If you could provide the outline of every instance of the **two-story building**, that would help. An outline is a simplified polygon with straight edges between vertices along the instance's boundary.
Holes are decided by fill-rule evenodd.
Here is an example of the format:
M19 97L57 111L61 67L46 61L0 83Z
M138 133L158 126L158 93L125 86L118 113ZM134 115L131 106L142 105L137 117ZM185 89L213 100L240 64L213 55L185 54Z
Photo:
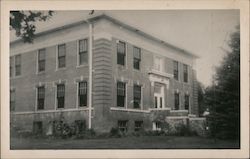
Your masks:
M160 129L156 119L160 116L164 118L185 118L198 115L197 83L194 65L197 56L189 52L165 42L111 17L104 15L99 15L88 19L67 25L38 33L36 36L33 44L24 43L20 40L13 41L10 45L10 98L11 126L17 127L24 130L46 132L52 127L53 122L62 118L69 123L85 123L88 128L92 128L98 132L109 132L112 127L117 127L122 131L126 131L130 132L142 129L149 130L156 130Z

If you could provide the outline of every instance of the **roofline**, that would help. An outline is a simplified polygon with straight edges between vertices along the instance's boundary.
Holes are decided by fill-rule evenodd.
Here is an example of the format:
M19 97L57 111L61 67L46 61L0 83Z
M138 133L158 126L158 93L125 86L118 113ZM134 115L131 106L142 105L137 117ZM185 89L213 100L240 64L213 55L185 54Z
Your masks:
M88 18L87 20L83 20L69 24L55 28L40 32L36 34L35 34L34 38L35 38L51 33L65 29L77 26L83 24L87 24L87 23L96 21L103 18L108 20L127 29L136 33L147 38L155 41L166 46L179 51L183 53L191 56L195 58L199 58L199 56L192 53L188 51L176 46L166 42L151 35L137 29L120 21L109 16L105 14L101 14L93 17ZM21 38L10 42L11 45L22 41L22 39Z

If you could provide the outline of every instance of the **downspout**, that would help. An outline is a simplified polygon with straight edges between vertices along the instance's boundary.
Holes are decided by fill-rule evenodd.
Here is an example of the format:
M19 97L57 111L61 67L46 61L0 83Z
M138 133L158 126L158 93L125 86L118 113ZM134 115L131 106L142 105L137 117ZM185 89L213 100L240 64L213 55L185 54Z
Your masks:
M89 106L88 117L89 115L88 124L88 128L91 129L92 127L92 72L93 68L92 70L93 63L92 59L93 53L93 26L91 22L87 21L87 22L89 25L89 92L88 90L89 94L88 98L89 102Z

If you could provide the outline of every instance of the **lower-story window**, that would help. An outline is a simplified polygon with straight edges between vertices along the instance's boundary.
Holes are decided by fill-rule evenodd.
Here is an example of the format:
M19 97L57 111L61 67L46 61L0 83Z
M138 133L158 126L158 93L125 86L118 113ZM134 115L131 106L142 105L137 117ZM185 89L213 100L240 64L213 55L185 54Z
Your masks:
M179 93L176 92L174 95L175 101L175 110L179 110Z
M123 82L117 82L117 106L120 107L124 107L125 105L125 101L126 97L125 99L126 95L126 84Z
M87 106L87 82L79 82L79 85L78 90L79 88L78 93L78 101L79 107L86 106Z
M186 94L184 97L185 99L185 110L189 110L189 95Z
M33 124L33 133L36 134L42 134L43 129L43 125L42 121L34 121Z
M133 130L138 131L143 130L143 121L135 121L135 129Z
M39 110L44 109L45 94L45 87L43 86L41 86L37 88L37 109Z
M65 94L65 85L63 84L58 84L57 87L57 108L64 108Z
M140 108L141 102L141 86L137 85L134 85L134 108Z
M118 129L122 132L127 132L128 128L128 121L126 120L119 120L118 123Z

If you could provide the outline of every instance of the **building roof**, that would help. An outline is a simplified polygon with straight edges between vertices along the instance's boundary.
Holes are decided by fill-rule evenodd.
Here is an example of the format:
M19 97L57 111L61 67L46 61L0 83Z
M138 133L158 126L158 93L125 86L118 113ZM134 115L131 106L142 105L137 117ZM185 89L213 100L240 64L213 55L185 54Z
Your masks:
M195 58L199 58L199 56L181 48L164 41L155 37L140 30L139 30L136 28L126 24L105 14L101 14L93 17L88 18L87 20L83 20L69 24L59 27L51 29L37 33L34 38L35 38L51 33L58 31L76 26L83 24L87 24L88 22L92 22L96 21L100 19L106 19L114 23L135 33L157 42L162 44L168 47L186 54L191 56ZM15 40L10 43L11 45L22 41L22 39L19 39Z

